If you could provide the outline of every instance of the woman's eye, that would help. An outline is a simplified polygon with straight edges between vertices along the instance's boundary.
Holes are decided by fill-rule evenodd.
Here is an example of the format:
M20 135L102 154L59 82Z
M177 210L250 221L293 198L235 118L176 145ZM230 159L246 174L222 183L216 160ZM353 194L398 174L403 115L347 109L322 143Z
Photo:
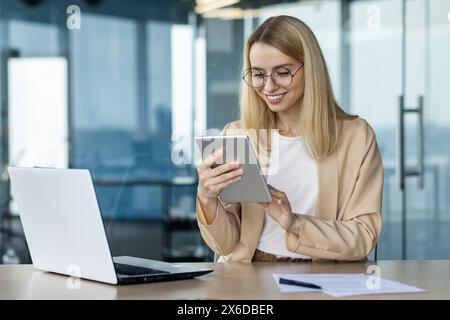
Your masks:
M279 71L278 70L277 75L281 77L285 77L289 76L290 73L286 71Z
M262 73L256 73L258 74L254 74L253 77L259 78L263 78L264 76L264 74Z

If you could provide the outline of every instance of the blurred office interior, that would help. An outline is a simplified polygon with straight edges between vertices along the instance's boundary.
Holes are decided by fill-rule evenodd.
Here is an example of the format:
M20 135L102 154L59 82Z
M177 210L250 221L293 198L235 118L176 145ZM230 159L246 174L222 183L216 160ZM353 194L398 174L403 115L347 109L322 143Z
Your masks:
M113 255L123 254L170 261L211 261L212 253L203 243L195 222L196 164L194 137L212 128L221 130L224 124L238 118L239 89L241 82L242 51L245 40L258 25L269 16L284 14L295 16L306 22L316 34L327 61L337 100L345 110L365 118L375 129L385 168L383 203L384 228L377 250L377 259L450 259L450 0L325 0L321 1L219 0L168 0L162 1L128 0L0 0L0 73L1 129L0 190L1 208L0 263L31 263L15 204L10 196L7 165L88 168L92 173Z

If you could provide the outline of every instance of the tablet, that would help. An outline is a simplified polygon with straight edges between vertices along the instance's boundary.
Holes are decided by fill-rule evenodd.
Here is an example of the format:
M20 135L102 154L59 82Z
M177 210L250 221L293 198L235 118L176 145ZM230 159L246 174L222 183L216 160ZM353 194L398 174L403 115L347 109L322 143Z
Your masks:
M214 163L212 168L232 161L239 161L241 167L244 171L242 179L222 189L219 195L221 200L228 203L263 202L271 202L272 198L266 182L266 178L263 174L255 152L248 135L223 135L219 136L206 136L196 137L196 142L203 160L215 151L223 148L224 151L223 156Z

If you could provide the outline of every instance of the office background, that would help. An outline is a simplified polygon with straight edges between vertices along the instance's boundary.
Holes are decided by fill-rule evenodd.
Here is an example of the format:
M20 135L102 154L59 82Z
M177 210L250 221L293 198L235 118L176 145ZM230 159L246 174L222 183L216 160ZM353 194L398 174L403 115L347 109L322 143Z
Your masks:
M0 0L0 78L1 124L0 195L1 203L0 263L29 263L30 259L15 205L11 200L6 166L12 165L84 168L91 170L113 255L125 254L170 261L207 261L212 259L211 251L205 247L198 232L194 215L196 183L194 136L238 118L238 98L241 79L242 49L246 38L266 17L282 14L293 15L305 21L314 31L325 54L337 100L345 110L365 118L375 130L385 166L385 182L383 198L384 229L378 248L378 259L450 259L450 9L450 0L412 0L234 1L181 0L159 1L131 0Z

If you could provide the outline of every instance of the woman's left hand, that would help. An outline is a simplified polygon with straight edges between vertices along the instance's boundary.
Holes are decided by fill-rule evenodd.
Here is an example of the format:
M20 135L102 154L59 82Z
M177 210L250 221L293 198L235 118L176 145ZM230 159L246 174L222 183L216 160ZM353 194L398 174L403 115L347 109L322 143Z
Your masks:
M290 203L285 193L269 185L269 190L272 196L272 203L260 203L266 210L269 215L285 230L289 230L295 222L296 216L292 212Z

